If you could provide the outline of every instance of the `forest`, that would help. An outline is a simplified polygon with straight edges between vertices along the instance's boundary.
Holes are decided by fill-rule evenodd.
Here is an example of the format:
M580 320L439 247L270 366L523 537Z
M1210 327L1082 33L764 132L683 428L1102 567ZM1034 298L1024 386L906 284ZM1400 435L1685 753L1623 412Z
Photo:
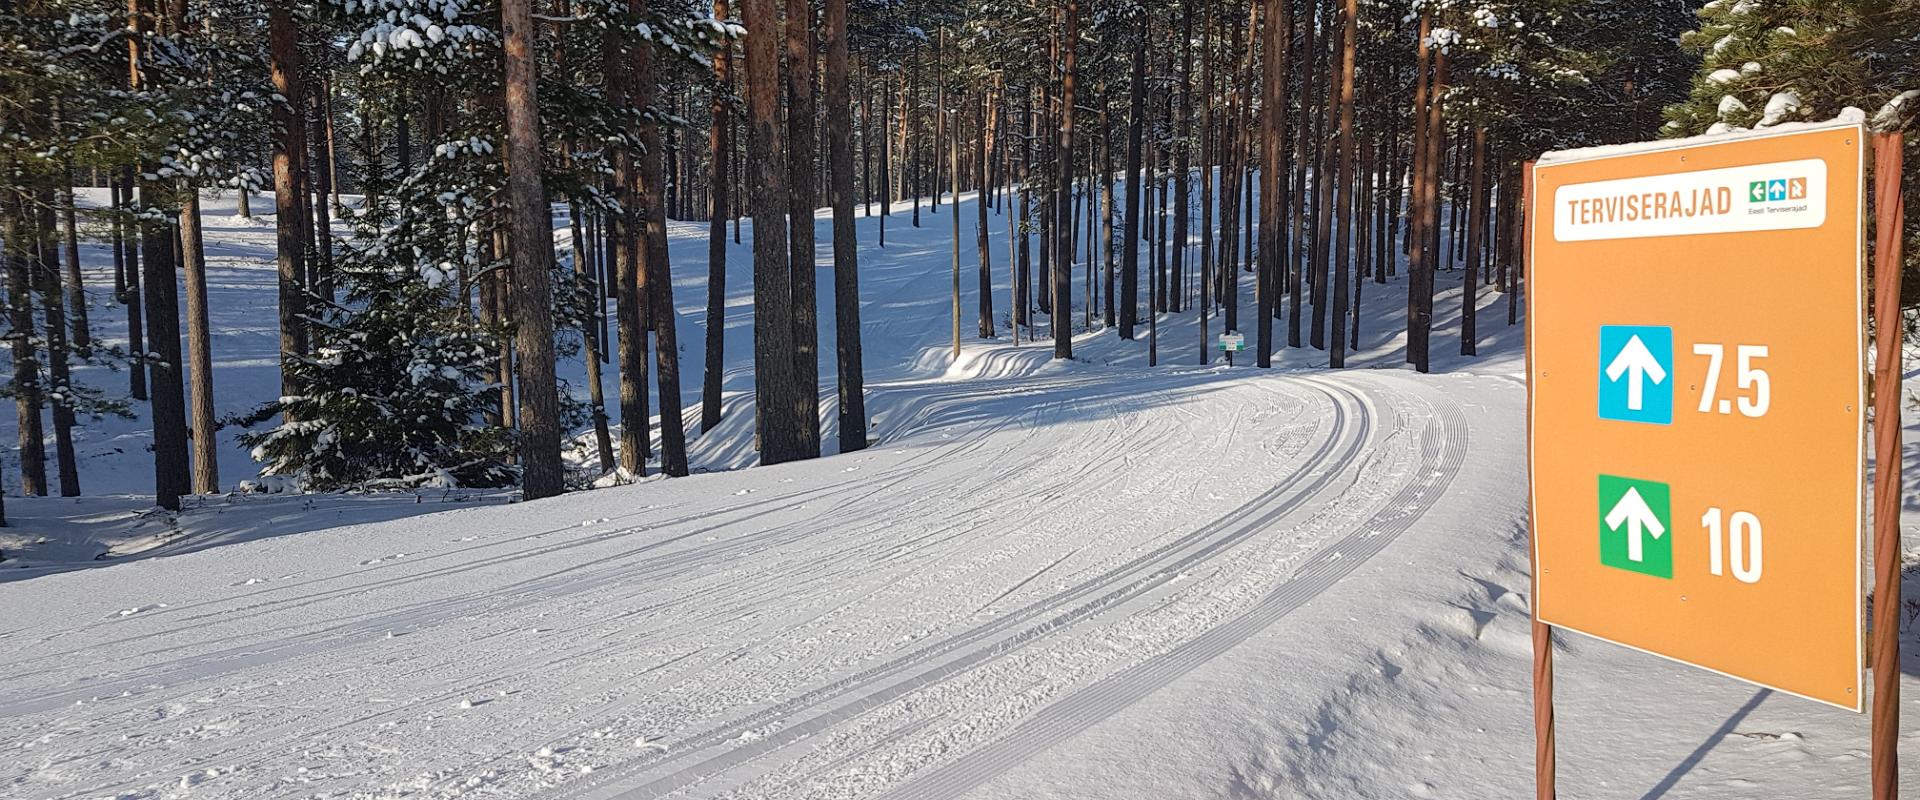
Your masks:
M4 243L7 375L19 435L6 483L21 496L83 493L75 430L119 417L148 419L155 505L277 478L306 491L513 486L533 500L602 481L689 474L688 441L721 423L728 244L751 241L753 444L763 465L868 447L860 264L913 228L951 231L951 287L952 344L1003 339L1071 359L1079 336L1140 340L1152 364L1218 364L1217 335L1242 333L1253 368L1308 348L1325 368L1344 368L1367 330L1403 325L1403 363L1426 373L1438 352L1474 356L1478 330L1514 325L1526 315L1524 164L1549 150L1772 127L1862 111L1880 131L1908 127L1920 106L1920 2L1912 0L722 0L0 0L0 242ZM279 384L236 414L217 414L202 205L213 197L273 229ZM706 274L704 363L684 363L674 316L674 277ZM220 474L220 429L235 430L262 476ZM707 231L706 258L669 258L668 226L698 223ZM1460 303L1458 338L1435 338L1436 296ZM1199 338L1162 339L1170 315L1198 316ZM584 468L563 463L563 442L590 442ZM1362 313L1380 292L1396 292L1388 320ZM584 365L585 382L559 377L567 363ZM1920 185L1909 143L1907 191ZM830 237L811 223L830 208ZM1462 291L1437 294L1442 274Z

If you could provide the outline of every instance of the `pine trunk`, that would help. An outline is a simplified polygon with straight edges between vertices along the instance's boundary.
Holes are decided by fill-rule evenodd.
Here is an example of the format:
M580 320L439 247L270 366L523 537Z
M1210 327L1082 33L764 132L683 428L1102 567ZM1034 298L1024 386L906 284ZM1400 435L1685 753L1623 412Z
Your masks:
M1150 18L1143 14L1133 47L1130 91L1127 159L1125 165L1126 204L1122 242L1121 292L1119 314L1120 338L1134 340L1138 308L1138 249L1142 239L1141 220L1143 197L1143 147L1146 92L1146 55L1150 33Z
M307 353L307 330L304 321L306 296L302 284L306 270L304 231L298 218L299 194L297 175L304 124L300 112L301 62L291 0L276 0L269 8L269 39L272 83L285 102L274 104L272 142L276 227L276 259L278 278L279 334L282 366L280 395L297 397L304 390L287 366ZM291 413L283 411L283 422L293 422Z
M606 219L614 274L615 326L621 423L619 457L620 471L627 476L642 476L651 453L650 418L646 380L648 371L646 318L641 287L641 238L643 227L638 189L639 171L632 148L623 147L613 150L613 192L620 209ZM633 55L608 41L603 70L608 77L608 102L623 108L635 107L631 88ZM629 0L629 9L638 10L640 0Z
M179 219L185 257L183 273L185 278L191 411L191 439L193 454L192 492L196 494L216 494L220 492L218 464L217 432L220 426L215 415L206 268L201 221L201 209L197 190L189 188Z
M1285 116L1286 112L1285 91L1288 84L1289 55L1287 38L1292 26L1290 0L1266 0L1266 21L1262 33L1264 81L1260 138L1263 153L1258 202L1262 235L1256 261L1257 327L1256 365L1263 368L1271 367L1276 283L1286 248L1278 233L1282 225L1281 198L1283 193L1281 165L1287 148Z
M795 355L787 224L787 175L780 103L780 58L781 26L774 0L742 0L742 18L749 32L745 39L748 127L748 164L755 190L748 195L754 227L755 371L757 449L763 466L804 458L800 433L786 409L794 407Z
M505 62L506 163L512 226L510 237L516 379L518 383L519 460L524 498L534 500L556 495L564 491L551 300L551 271L554 259L549 210L542 181L541 133L537 97L537 65L533 47L534 32L528 0L502 0L501 9Z
M1354 248L1361 240L1354 236L1355 199L1354 194L1355 154L1354 123L1354 103L1357 38L1357 0L1346 0L1338 48L1340 54L1339 88L1337 100L1338 126L1338 175L1333 184L1339 191L1337 215L1339 226L1338 235L1333 239L1335 267L1333 276L1329 365L1334 368L1344 367L1347 347L1346 331L1349 297L1348 287Z
M1062 33L1063 53L1061 72L1061 110L1055 159L1058 166L1058 194L1061 204L1056 227L1060 250L1053 268L1053 294L1056 306L1051 317L1054 341L1054 358L1060 359L1072 358L1070 299L1071 264L1073 256L1073 235L1068 222L1071 215L1071 187L1073 183L1075 100L1078 0L1064 0Z
M838 378L838 446L841 453L858 451L867 447L866 413L864 405L864 378L859 301L857 235L855 228L852 174L851 111L849 92L848 0L825 0L825 17L827 118L832 196L836 351Z
M809 0L786 0L786 39L788 105L789 168L788 205L790 232L790 292L794 367L792 404L786 411L799 437L799 457L818 457L820 450L816 284L817 256L815 237L816 157L817 153L814 84L813 9Z
M713 54L714 80L711 91L709 144L711 183L709 199L708 277L706 314L705 358L702 389L701 431L711 431L722 418L721 392L724 373L726 267L726 217L729 206L731 134L730 101L732 45L728 44ZM713 13L716 19L727 20L731 15L729 0L714 0Z

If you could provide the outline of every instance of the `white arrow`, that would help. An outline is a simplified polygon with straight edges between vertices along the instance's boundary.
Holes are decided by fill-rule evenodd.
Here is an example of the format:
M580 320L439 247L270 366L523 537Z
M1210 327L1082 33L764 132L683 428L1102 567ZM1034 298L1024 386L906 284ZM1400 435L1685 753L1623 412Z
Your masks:
M1636 488L1630 487L1605 517L1605 522L1610 530L1619 530L1624 522L1627 526L1629 560L1640 563L1643 559L1642 533L1646 533L1657 539L1664 535L1665 529L1658 517Z
M1638 335L1633 335L1607 367L1606 372L1609 381L1618 381L1622 375L1629 373L1627 408L1636 411L1643 409L1643 383L1648 378L1655 384L1664 383L1668 374Z

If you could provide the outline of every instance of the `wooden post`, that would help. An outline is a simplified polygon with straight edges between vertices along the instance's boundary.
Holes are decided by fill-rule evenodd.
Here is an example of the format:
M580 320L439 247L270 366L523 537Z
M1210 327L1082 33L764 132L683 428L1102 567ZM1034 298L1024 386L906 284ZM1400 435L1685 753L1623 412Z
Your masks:
M1898 131L1873 135L1875 222L1874 310L1876 353L1874 376L1874 433L1875 437L1873 638L1870 649L1874 688L1871 711L1871 771L1873 800L1894 800L1898 795L1897 753L1900 662L1898 630L1901 599L1901 550L1899 520L1901 509L1901 449L1900 398L1902 328L1900 305L1904 203L1901 188L1903 134Z
M1555 796L1556 747L1553 702L1553 661L1551 628L1538 618L1538 582L1532 588L1533 619L1531 623L1532 645L1532 676L1534 723L1536 742L1536 797L1540 800L1553 800ZM1529 212L1533 203L1535 161L1528 161L1522 167L1520 226L1522 259L1531 259L1532 216ZM1537 576L1538 568L1534 560L1533 538L1537 536L1530 499L1529 504L1529 559L1532 566L1530 573ZM1531 325L1527 329L1528 374L1532 375L1531 362ZM1527 422L1529 443L1532 435L1530 414ZM1528 386L1528 407L1531 408L1532 386Z

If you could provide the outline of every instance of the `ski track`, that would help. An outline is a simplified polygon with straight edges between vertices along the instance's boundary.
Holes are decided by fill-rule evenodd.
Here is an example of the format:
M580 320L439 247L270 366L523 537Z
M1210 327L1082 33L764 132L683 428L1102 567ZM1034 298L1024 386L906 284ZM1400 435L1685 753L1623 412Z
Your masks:
M193 794L238 797L457 797L476 792L555 800L622 800L659 797L955 797L1137 701L1301 607L1414 525L1452 479L1466 446L1464 417L1441 393L1395 375L1270 373L1229 379L1214 370L1173 371L1145 382L1124 373L1022 377L1011 359L984 367L997 377L875 386L892 397L891 435L870 451L823 462L848 468L790 473L769 496L675 498L581 523L503 530L443 547L368 559L358 568L145 611L23 641L3 666L18 679L0 693L0 739L32 744L92 733L40 766L84 776L53 784L0 783L43 798L170 797L181 770L218 768ZM410 776L380 763L397 751L380 739L452 724L467 713L495 721L453 736L454 752ZM277 688L315 683L314 696L359 699L352 707L276 702ZM1169 504L1217 488L1232 500L1197 520ZM531 691L551 706L529 720L512 716L517 696ZM101 732L147 724L143 753ZM244 777L245 792L222 795L223 775ZM1077 426L1071 437L1040 435L1056 425ZM114 652L112 663L73 663Z

